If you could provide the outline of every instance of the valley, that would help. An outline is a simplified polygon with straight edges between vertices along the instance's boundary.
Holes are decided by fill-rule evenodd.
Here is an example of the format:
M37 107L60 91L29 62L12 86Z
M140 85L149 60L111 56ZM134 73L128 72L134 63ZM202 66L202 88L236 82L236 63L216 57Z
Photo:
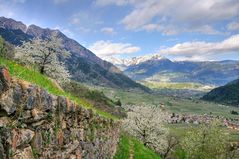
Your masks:
M160 50L152 54L141 52L145 44L150 46L147 40L140 38L134 39L135 42L143 40L144 45L136 46L132 43L122 42L129 37L120 37L121 42L114 42L110 40L118 36L118 32L110 27L99 28L90 34L90 30L72 26L81 24L81 20L75 17L82 16L85 21L90 18L86 15L79 13L73 15L71 21L65 21L72 30L67 30L60 27L43 28L35 24L24 23L11 18L0 16L0 159L56 159L109 159L225 159L238 159L239 153L239 60L235 60L231 57L238 57L239 44L238 44L239 34L234 33L220 41L203 42L197 41L177 43L173 46L160 44ZM143 29L138 29L131 38L142 33L144 29L148 30L147 35L153 36L150 32L155 29L160 32L162 28L155 24L146 24L142 21ZM116 3L112 1L95 1L91 4L97 9L97 3L105 3L101 7ZM64 6L68 1L53 1L48 5ZM136 1L116 2L117 7L136 3ZM98 21L94 23L90 22L89 26L105 25L104 21ZM168 41L167 36L162 34L159 41ZM127 16L121 23L116 23L120 26L129 20ZM157 1L147 2L152 6L157 5ZM96 34L101 34L97 40L93 40ZM13 1L24 5L26 1ZM130 28L135 26L131 25L126 30L130 33ZM140 5L135 8L145 8ZM139 52L134 58L132 55ZM141 16L135 20L141 20ZM203 54L199 58L197 54ZM216 53L221 54L218 58ZM98 12L100 16L103 12Z

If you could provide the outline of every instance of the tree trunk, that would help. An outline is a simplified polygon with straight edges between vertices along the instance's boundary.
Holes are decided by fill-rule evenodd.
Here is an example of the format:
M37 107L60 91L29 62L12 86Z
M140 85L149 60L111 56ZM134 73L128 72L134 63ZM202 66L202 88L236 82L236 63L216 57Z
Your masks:
M41 66L40 71L41 74L44 74L45 73L44 66Z

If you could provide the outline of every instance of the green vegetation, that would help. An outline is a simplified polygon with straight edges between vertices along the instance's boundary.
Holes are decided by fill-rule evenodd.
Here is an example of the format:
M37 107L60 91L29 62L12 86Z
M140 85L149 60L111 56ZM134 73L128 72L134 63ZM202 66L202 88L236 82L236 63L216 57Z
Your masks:
M183 82L184 83L171 82L164 82L148 81L144 81L140 82L140 83L152 89L157 89L155 90L162 89L174 89L172 90L179 89L186 89L191 90L206 91L210 90L214 87L210 86L203 85L199 83Z
M84 85L77 82L72 81L70 82L65 83L63 87L65 91L70 93L72 95L79 98L84 99L93 105L97 108L104 111L114 115L118 117L125 117L126 114L125 113L121 107L115 107L120 105L121 104L119 100L114 101L111 99L105 96L105 94L101 91L99 91L94 89L90 89Z
M119 145L118 143L117 151L114 157L114 159L128 159L130 155L130 148L131 146L129 141L130 139L128 138L130 137L124 134L122 134L120 138Z
M238 116L237 115L231 114L231 110L238 111L239 111L239 108L218 104L208 102L197 99L186 99L178 97L173 97L157 94L153 94L138 92L133 92L135 93L125 91L108 88L99 88L97 89L103 90L104 94L110 98L113 99L120 99L123 105L127 104L132 105L139 105L137 104L144 105L163 105L165 109L170 110L168 111L180 114L200 114L198 115L213 113L211 114L217 116L222 116L230 118L234 118Z
M128 158L132 157L132 159L160 159L159 155L158 155L152 150L144 146L143 143L142 143L135 138L132 137L125 134L122 134L120 140L116 154L114 157L114 159L130 159Z
M30 68L27 68L23 66L12 61L6 60L2 58L0 58L0 65L2 65L8 68L11 75L19 79L21 79L37 85L45 89L50 93L60 96L64 96L75 102L81 106L88 109L92 109L97 113L105 117L113 119L117 119L116 117L110 114L99 109L96 109L92 104L81 98L75 96L61 89L57 84L57 83L45 76L34 70Z
M14 47L10 44L7 42L0 36L0 57L4 58L9 59L13 58L14 54Z
M221 103L235 106L239 106L239 79L238 79L224 86L220 87L214 89L203 97L204 100L211 101L219 103Z

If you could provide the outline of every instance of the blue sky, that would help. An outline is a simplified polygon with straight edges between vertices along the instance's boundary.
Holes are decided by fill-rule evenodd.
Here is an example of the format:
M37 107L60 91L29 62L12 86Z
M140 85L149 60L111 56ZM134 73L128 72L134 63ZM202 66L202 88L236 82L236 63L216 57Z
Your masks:
M151 54L159 54L175 60L218 60L235 59L239 60L239 0L140 0L0 0L0 16L10 17L14 19L22 21L28 25L35 24L44 27L59 29L68 36L78 41L79 43L93 51L98 56L103 57L114 56L122 58L127 58Z

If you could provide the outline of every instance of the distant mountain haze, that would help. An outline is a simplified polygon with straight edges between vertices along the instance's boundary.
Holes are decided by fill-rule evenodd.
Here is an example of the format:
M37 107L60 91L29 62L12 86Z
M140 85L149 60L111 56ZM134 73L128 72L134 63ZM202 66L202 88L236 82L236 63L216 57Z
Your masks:
M142 81L170 82L192 82L204 84L209 85L221 86L231 81L239 78L239 61L228 60L222 61L172 61L166 58L156 54L156 55L143 56L125 60L121 60L116 58L108 58L107 60L111 62L123 70L126 75L135 80Z
M72 79L77 81L91 84L96 85L127 89L147 90L149 89L135 82L126 76L116 67L112 64L99 58L93 53L81 45L76 41L72 39L68 38L68 37L58 30L47 29L49 28L44 29L38 26L34 25L27 26L21 22L8 18L0 17L0 35L7 41L15 45L21 45L23 41L29 41L34 38L38 38L45 39L50 37L54 34L55 35L62 40L64 46L71 54L70 58L66 59L66 65L72 77Z

